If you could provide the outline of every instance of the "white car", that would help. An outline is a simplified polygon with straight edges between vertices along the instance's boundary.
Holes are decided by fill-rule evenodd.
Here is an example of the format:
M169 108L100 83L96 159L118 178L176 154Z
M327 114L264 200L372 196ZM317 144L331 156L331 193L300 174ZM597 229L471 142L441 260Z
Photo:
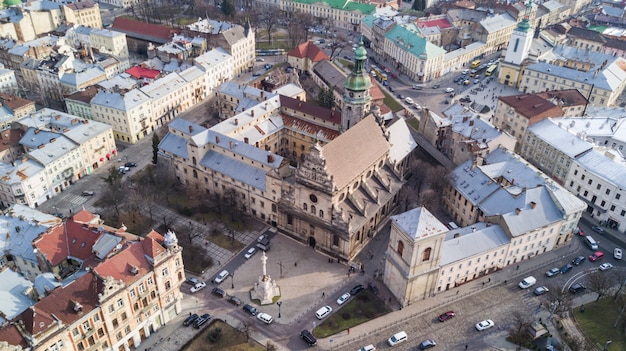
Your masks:
M257 251L256 248L253 247L249 249L244 256L247 259L251 258Z
M206 287L206 283L204 282L200 282L194 285L194 286L190 288L190 292L193 293L194 293Z
M490 328L494 326L494 322L491 320L485 320L476 324L475 327L478 331L483 331Z
M371 344L366 346L365 346L358 349L357 351L375 351L376 349L373 344L372 346Z
M321 320L322 319L329 315L333 310L332 309L330 306L325 306L316 311L315 315L317 319Z
M258 319L266 324L271 324L273 320L273 317L270 315L266 313L259 313L256 315L257 319Z
M339 297L336 301L338 305L341 305L348 301L351 296L350 293L346 293Z
M600 265L599 268L602 271L608 270L614 267L613 266L613 265L609 263L604 263Z
M621 260L622 258L622 249L618 248L615 248L614 251L614 255L613 255L615 259Z
M229 272L226 270L224 270L218 274L214 280L214 283L219 284L223 282L229 275Z
M454 88L446 88L445 91L446 93L450 93L454 92Z
M411 98L410 97L406 97L405 100L406 103L412 105L414 104L414 100Z

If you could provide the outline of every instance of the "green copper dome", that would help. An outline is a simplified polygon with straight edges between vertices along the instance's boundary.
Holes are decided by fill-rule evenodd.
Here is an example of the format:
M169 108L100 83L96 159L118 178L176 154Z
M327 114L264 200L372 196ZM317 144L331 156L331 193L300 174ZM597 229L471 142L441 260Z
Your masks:
M22 4L22 1L20 0L5 0L4 2L5 6L16 6Z
M353 71L350 74L346 79L345 86L346 89L354 91L363 91L367 90L372 86L370 78L368 74L364 69L364 64L367 57L367 52L364 47L362 37L358 45L357 49L355 51L355 59Z

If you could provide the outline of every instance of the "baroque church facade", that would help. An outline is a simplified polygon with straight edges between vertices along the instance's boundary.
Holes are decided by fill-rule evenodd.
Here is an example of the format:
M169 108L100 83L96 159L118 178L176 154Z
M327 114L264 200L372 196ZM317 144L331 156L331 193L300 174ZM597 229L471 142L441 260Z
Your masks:
M284 96L271 97L209 129L180 119L173 121L159 147L161 161L170 163L178 179L190 189L209 197L218 198L234 193L244 213L276 227L283 233L341 260L350 261L375 234L380 226L396 207L399 192L403 185L411 154L416 145L404 120L400 119L385 123L377 106L372 104L369 92L372 84L364 65L368 54L361 43L355 52L354 68L346 79L341 111L322 108L306 102Z

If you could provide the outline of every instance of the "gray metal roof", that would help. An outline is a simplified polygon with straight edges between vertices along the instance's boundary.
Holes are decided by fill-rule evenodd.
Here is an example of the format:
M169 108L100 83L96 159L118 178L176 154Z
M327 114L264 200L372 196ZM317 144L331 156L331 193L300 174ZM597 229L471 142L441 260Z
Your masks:
M400 118L393 124L387 128L389 135L389 142L391 146L389 153L389 160L395 164L402 161L417 147L417 143L412 136L408 126L404 119Z
M563 219L563 214L555 204L549 193L545 187L542 186L531 189L527 189L520 197L514 197L509 194L504 194L504 192L500 192L489 198L484 204L484 208L490 211L496 211L500 212L512 236L514 237L525 234L531 231L550 225ZM531 207L531 202L534 202L535 209ZM521 210L518 215L516 208ZM485 215L489 215L486 210Z
M614 154L613 156L614 160L607 156L607 152L612 152L617 153L617 150L608 150L603 153L597 150L593 150L574 160L589 172L594 174L598 177L606 180L617 186L621 189L626 189L626 165L621 154Z
M187 140L181 136L168 132L158 145L159 149L185 159L188 159Z
M32 150L28 152L29 157L37 161L41 164L45 166L61 157L78 148L79 147L75 143L64 136L61 136L53 142L49 142L42 147L37 149Z
M262 191L266 191L266 173L270 170L257 168L221 153L212 150L206 153L200 163L201 166L206 167L242 183L253 187Z
M582 139L561 127L557 124L560 119L553 120L549 118L537 123L528 128L528 132L535 134L536 136L556 149L564 153L570 157L574 158L587 151L593 148L593 144Z
M391 220L406 234L415 240L421 237L427 236L431 236L446 232L450 230L424 207L418 207L408 211L391 217Z
M0 323L3 323L14 318L35 303L35 302L26 295L29 289L33 288L33 283L24 278L24 277L11 269L6 269L0 272L0 280L2 283L0 286L0 310L6 318L0 316Z
M470 226L454 230L447 233L441 252L440 265L443 266L469 258L483 253L488 252L500 247L506 248L510 241L509 237L499 225L493 225L487 226L487 224L482 222L478 222Z

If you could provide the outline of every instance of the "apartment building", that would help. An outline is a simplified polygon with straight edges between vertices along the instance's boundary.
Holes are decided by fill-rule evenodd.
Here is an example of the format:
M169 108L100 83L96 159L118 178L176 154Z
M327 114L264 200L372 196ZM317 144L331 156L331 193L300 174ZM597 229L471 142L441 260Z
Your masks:
M18 86L15 74L16 73L12 70L4 68L4 65L0 63L0 91L7 94L18 94Z
M0 105L2 109L6 110L6 115L12 116L8 120L3 117L2 122L0 129L4 130L9 128L12 121L19 119L28 115L32 113L36 110L35 102L27 99L22 98L18 96L5 93L0 93Z
M99 5L99 4L91 0L82 0L79 1L63 4L62 7L63 12L66 22L93 28L103 28Z
M112 127L115 139L130 143L134 143L143 138L153 131L155 126L154 117L152 110L152 101L150 97L137 88L126 92L116 92L100 91L91 99L90 103L93 119L102 123L106 123Z
M49 194L48 176L45 167L35 160L28 158L20 158L10 163L0 163L0 173L2 176L0 179L0 203L4 206L10 206L14 204L18 204L28 206L33 208L47 200L46 195Z
M212 89L231 79L235 75L234 70L233 56L223 49L221 48L215 48L193 60L195 66L199 68L204 72L205 82L205 92L208 93Z
M89 86L83 90L64 96L64 100L66 108L68 114L80 117L87 119L93 119L91 107L91 101L95 96L98 92L97 86Z
M78 350L119 350L136 348L153 333L157 331L181 312L182 295L180 288L186 278L182 261L182 249L177 243L176 235L170 231L163 236L154 231L143 237L126 232L124 227L116 228L105 225L98 216L83 210L56 226L49 228L34 240L30 252L35 252L37 263L46 273L42 274L40 282L46 282L49 290L37 292L30 306L21 307L22 312L18 313L0 328L0 338L10 345L46 350L72 348ZM49 278L50 272L62 278L63 282L54 281Z
M139 90L150 98L152 109L152 119L156 126L165 125L181 112L192 106L191 103L192 96L195 92L191 91L187 81L181 77L178 73L173 72L157 80L150 84L143 86Z
M215 95L217 99L216 103L217 107L220 111L220 120L225 120L253 107L264 101L274 99L277 95L251 86L238 84L231 82L226 82L215 89Z

